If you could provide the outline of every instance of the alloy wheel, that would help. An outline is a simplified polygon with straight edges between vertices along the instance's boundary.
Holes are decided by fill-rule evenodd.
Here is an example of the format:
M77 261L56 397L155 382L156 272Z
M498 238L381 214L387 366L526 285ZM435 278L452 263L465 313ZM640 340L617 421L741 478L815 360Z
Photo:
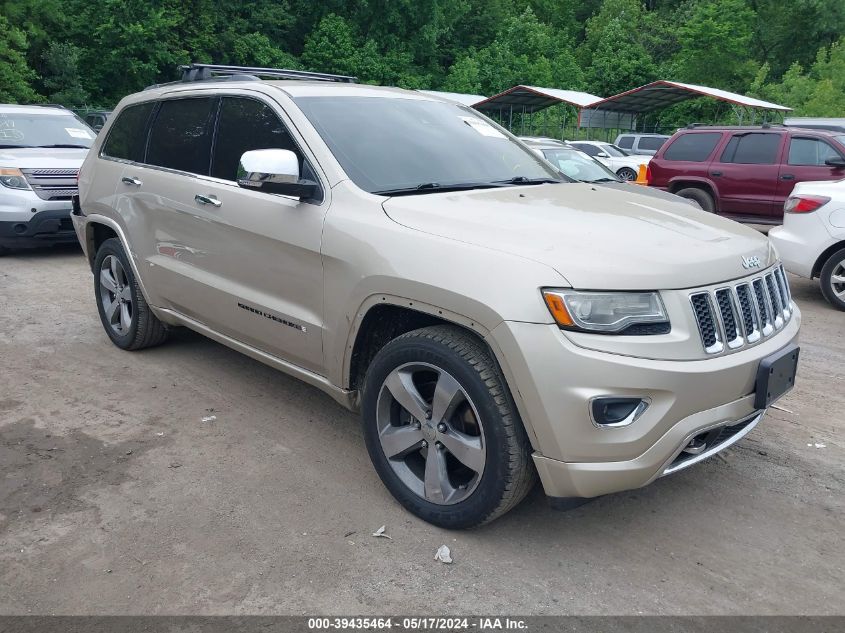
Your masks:
M831 272L830 285L831 290L836 297L841 301L845 301L845 259L844 259L837 264L836 264Z
M476 407L465 390L454 377L442 369L427 363L407 363L392 370L383 382L378 398L376 420L381 448L392 469L404 484L417 495L431 503L442 505L456 504L468 498L479 484L486 462L486 451L481 420Z
M129 280L125 270L118 257L114 255L108 255L103 259L99 273L100 299L106 321L115 333L122 336L127 334L131 325L134 312L131 290Z

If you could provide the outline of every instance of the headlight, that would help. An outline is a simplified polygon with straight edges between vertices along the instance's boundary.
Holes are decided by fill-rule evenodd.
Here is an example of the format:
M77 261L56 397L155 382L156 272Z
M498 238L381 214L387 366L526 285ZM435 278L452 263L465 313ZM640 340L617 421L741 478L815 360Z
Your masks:
M610 334L664 334L670 332L670 323L659 294L655 292L584 292L566 289L545 289L543 295L546 303L554 319L561 328L579 331Z
M19 169L13 168L0 168L0 184L9 188L26 190L31 189L25 177Z

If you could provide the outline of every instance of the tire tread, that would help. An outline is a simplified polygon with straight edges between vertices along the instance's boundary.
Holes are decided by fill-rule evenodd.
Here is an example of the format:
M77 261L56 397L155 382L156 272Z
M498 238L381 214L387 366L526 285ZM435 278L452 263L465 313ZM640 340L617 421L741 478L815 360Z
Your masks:
M478 526L488 523L508 512L521 502L534 486L538 478L531 457L530 443L511 396L506 387L498 365L486 347L479 339L456 326L438 325L415 330L397 337L395 341L422 338L444 345L470 365L479 375L501 416L501 424L505 430L508 441L509 464L507 470L511 474L499 503L489 514L478 522Z

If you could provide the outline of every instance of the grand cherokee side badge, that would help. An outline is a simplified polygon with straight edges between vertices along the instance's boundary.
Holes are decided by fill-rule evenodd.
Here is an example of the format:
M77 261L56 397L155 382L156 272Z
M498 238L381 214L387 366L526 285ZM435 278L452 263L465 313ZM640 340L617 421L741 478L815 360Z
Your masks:
M741 256L743 268L748 269L755 268L759 268L761 264L759 256Z

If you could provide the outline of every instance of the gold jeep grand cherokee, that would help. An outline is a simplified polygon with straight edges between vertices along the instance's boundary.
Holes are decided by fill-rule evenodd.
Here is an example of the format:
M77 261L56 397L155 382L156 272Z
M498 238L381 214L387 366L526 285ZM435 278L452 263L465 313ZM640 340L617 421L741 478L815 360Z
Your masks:
M164 342L170 327L186 326L322 389L350 409L360 410L367 449L384 486L412 513L442 527L465 528L493 520L518 504L539 477L546 494L561 506L640 486L703 460L749 434L772 402L793 386L800 315L791 298L787 279L766 237L741 225L634 187L626 191L570 181L503 129L471 109L422 93L357 84L350 78L282 70L191 65L180 82L154 87L123 99L96 140L81 170L73 223L94 274L94 294L105 331L118 348L135 350Z

